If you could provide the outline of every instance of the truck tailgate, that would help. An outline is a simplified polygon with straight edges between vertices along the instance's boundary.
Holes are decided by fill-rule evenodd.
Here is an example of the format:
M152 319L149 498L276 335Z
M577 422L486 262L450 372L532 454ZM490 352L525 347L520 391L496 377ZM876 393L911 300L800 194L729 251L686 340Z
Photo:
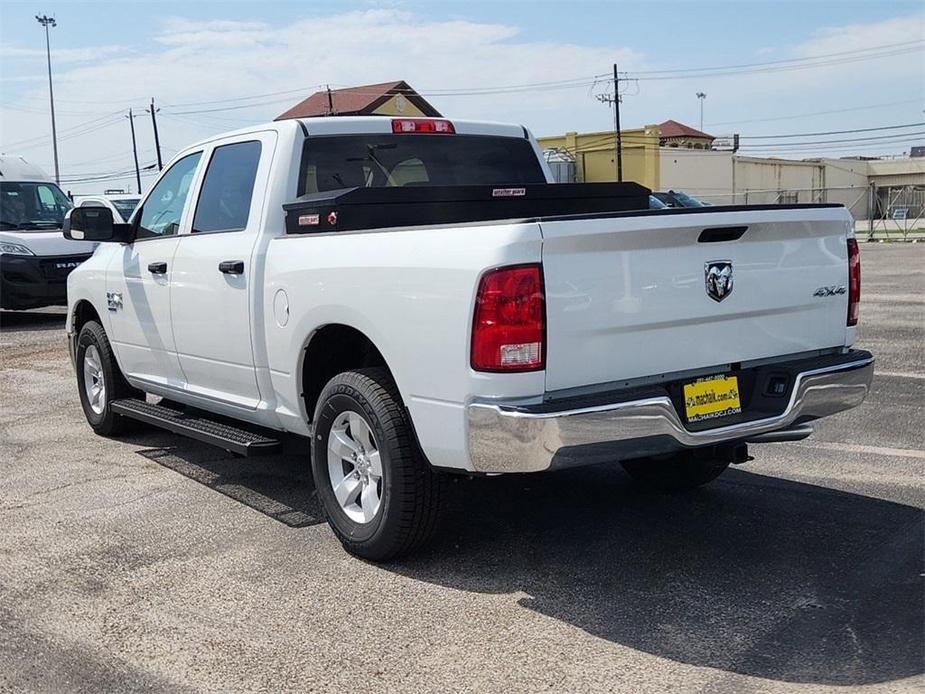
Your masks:
M705 211L547 220L541 221L547 304L546 390L553 391L812 351L845 345L848 295L836 291L848 284L846 235L851 226L849 214L841 207L782 207L771 209ZM707 293L706 272L711 263L732 263L732 290L719 302ZM746 226L738 240L705 241L706 237L736 236ZM826 297L815 295L822 286L837 290ZM706 228L727 231L703 233Z

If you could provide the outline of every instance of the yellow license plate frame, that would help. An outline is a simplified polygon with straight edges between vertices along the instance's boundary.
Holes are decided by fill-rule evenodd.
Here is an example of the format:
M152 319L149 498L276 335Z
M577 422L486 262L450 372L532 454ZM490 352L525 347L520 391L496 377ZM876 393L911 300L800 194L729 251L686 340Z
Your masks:
M686 419L691 424L738 414L742 411L738 382L738 378L733 375L722 374L699 379L683 386L683 393Z

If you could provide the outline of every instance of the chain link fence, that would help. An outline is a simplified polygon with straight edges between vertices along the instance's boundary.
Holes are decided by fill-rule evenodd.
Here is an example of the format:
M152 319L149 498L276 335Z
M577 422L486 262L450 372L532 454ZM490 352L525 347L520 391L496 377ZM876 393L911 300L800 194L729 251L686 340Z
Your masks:
M925 185L881 186L872 183L869 187L845 187L766 189L745 189L730 193L718 193L686 188L685 192L713 205L828 203L844 204L855 220L857 234L871 240L925 240Z

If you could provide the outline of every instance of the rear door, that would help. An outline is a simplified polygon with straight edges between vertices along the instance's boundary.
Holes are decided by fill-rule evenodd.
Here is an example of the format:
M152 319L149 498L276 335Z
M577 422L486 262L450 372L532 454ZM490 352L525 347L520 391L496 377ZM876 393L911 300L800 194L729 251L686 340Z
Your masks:
M178 362L170 313L170 287L173 275L173 260L178 241L178 233L189 214L189 192L193 184L202 154L198 152L187 155L174 163L162 176L145 200L139 221L137 238L133 243L122 246L107 270L107 301L110 314L111 337L124 373L149 382L176 388L181 387L184 380Z
M251 303L255 287L252 255L260 227L266 185L276 139L275 133L258 133L224 141L207 152L208 162L195 205L189 233L181 235L173 264L174 269L171 293L171 313L179 360L189 391L201 396L247 408L255 408L260 399L257 383L252 342Z
M543 260L547 295L547 390L552 391L807 352L844 345L846 334L847 295L837 290L847 286L847 232L850 221L844 208L783 208L772 210L698 212L677 214L658 212L650 215L542 222ZM816 295L820 287L834 287L836 294Z

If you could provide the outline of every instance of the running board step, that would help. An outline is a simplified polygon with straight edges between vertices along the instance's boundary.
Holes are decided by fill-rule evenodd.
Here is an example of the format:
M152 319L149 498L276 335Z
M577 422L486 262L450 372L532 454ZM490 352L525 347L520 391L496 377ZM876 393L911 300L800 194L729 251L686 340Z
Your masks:
M139 399L121 399L110 402L114 413L144 422L218 447L242 456L266 455L279 452L281 447L279 440L189 413L149 403Z

